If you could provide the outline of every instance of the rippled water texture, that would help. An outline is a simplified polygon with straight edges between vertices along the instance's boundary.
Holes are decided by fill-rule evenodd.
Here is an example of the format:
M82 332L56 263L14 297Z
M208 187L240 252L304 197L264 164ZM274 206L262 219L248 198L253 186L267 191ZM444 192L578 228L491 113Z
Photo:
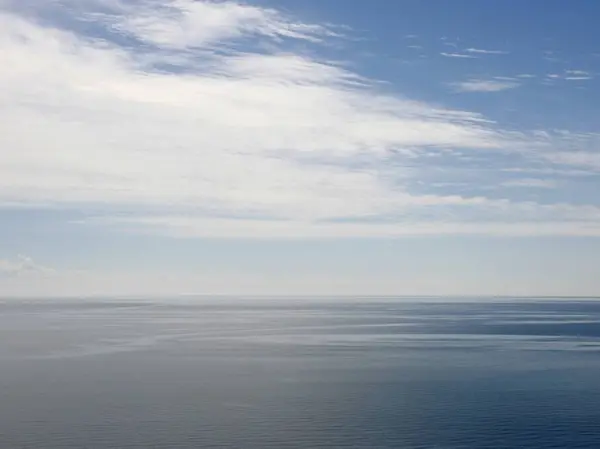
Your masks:
M90 300L0 300L0 448L17 448L336 448L600 448L600 301L522 301L418 302L406 300L300 300L167 299L142 301Z

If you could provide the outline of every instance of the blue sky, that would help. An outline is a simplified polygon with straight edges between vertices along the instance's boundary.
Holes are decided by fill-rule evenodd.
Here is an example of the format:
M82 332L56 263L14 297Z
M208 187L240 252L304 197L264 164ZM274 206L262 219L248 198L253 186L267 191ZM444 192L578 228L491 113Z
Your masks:
M0 5L0 51L8 68L0 73L0 291L7 295L158 294L199 294L600 295L600 134L598 130L600 55L596 22L600 9L596 1L417 1L265 0L244 2L175 0L1 0Z

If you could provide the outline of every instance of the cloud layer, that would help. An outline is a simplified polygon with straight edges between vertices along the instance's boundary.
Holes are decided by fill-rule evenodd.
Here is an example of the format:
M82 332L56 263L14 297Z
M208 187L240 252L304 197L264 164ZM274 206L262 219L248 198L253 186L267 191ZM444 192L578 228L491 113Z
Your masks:
M388 91L340 62L319 56L320 46L332 39L344 39L332 25L303 23L271 9L237 3L183 0L122 2L118 0L54 1L41 6L36 2L6 3L0 14L0 51L9 70L0 71L0 204L15 206L79 208L90 217L83 222L189 237L311 237L399 235L421 233L600 234L599 209L591 205L544 204L506 197L486 197L476 193L434 193L414 188L426 172L447 166L458 167L472 156L511 155L531 164L593 168L597 152L576 153L557 150L553 136L504 129L480 114L417 101ZM515 82L471 80L456 86L464 92L493 92L517 87ZM470 49L459 57L472 57L485 51ZM571 143L575 136L560 138Z

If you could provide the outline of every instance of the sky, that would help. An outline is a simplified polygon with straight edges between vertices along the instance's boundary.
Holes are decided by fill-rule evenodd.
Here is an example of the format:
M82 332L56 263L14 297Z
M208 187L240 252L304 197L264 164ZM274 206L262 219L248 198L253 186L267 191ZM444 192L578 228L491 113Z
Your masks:
M489 295L600 296L600 47L600 4L595 0L502 0L400 0L396 1L296 0L219 1L177 0L0 0L0 275L0 296L171 295Z

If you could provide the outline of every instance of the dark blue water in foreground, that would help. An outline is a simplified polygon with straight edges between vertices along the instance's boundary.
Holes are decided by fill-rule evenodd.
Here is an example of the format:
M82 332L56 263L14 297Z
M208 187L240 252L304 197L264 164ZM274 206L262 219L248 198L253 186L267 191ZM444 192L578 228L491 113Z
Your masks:
M303 448L600 448L600 301L495 301L487 299L466 303L423 303L383 300L312 301L293 299L276 301L196 300L88 301L0 301L0 448Z

